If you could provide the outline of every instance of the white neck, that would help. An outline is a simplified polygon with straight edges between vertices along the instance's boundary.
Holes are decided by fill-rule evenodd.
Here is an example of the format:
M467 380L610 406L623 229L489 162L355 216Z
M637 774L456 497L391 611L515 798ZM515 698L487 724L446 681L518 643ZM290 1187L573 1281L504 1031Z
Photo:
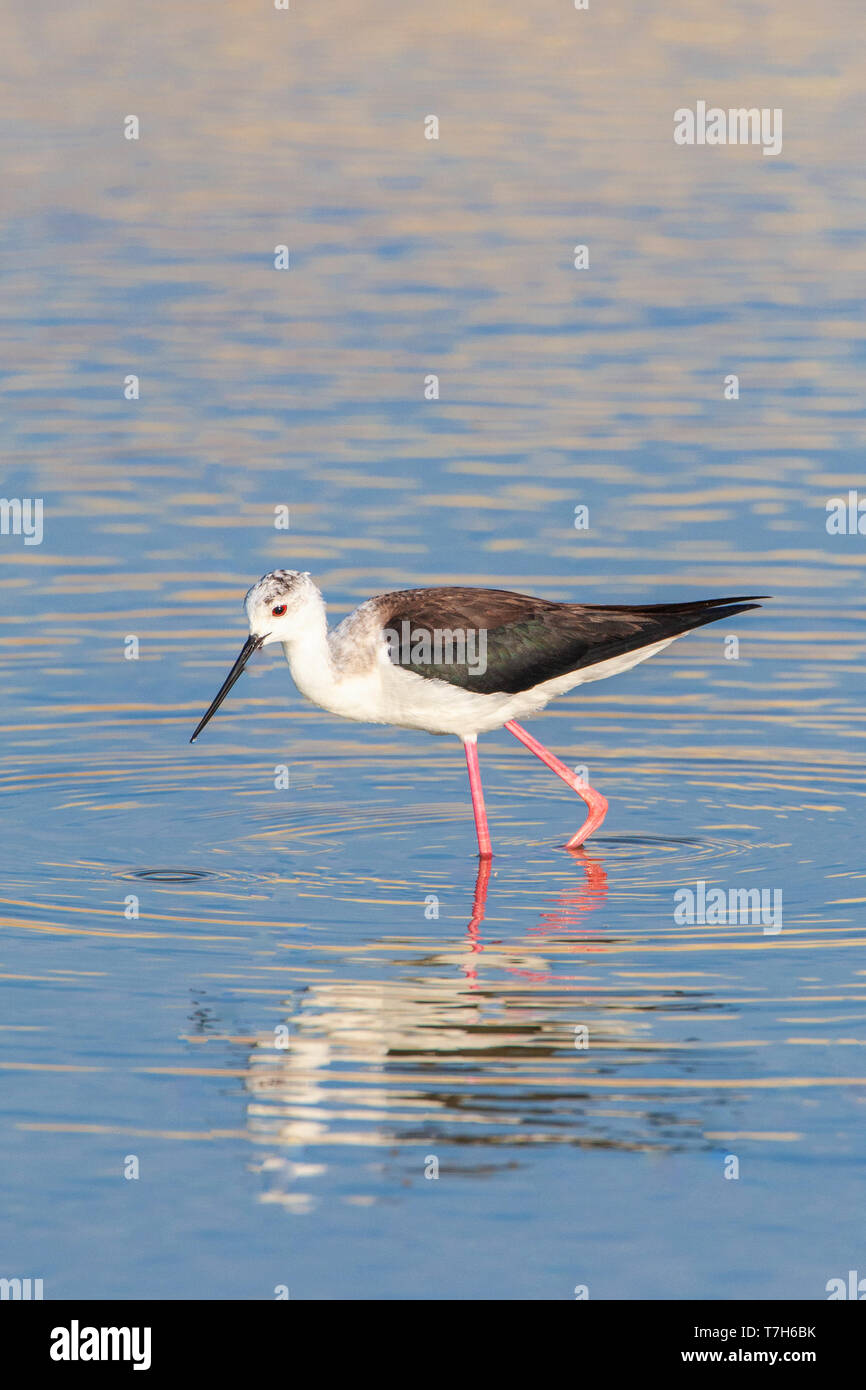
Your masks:
M282 645L295 684L302 695L325 710L349 719L377 722L389 722L384 708L381 669L377 656L379 629L375 622L364 629L354 628L351 636L344 631L345 623L330 633L328 629L324 600L318 591L305 607L303 626Z
M282 643L284 653L290 668L293 680L300 691L317 704L324 705L337 682L337 675L331 654L325 605L319 594L305 606L303 626L291 640Z

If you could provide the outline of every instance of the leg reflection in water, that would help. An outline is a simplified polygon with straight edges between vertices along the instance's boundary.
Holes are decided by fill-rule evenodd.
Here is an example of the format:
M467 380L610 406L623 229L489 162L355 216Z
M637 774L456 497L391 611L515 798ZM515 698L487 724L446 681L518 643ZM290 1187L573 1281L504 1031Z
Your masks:
M581 865L585 875L584 882L559 893L554 911L541 914L539 925L529 929L535 932L549 933L581 926L585 918L603 905L607 898L607 875L601 861L578 849L567 852Z
M566 930L571 934L582 925L585 918L603 905L607 897L607 875L599 858L591 857L582 847L566 851L582 873L583 881L562 890L558 894L554 911L542 913L539 924L529 930L546 934ZM470 952L474 954L484 950L481 934L481 925L485 916L492 861L483 857L479 862L475 887L472 914L467 931ZM475 966L468 963L464 970L468 978L473 979L478 975ZM586 950L603 949L588 941L581 946Z

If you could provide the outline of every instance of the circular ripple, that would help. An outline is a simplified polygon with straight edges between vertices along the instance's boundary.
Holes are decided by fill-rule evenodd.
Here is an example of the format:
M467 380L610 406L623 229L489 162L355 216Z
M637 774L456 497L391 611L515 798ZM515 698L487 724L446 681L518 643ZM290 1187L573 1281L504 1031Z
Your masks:
M115 869L105 865L102 870L113 878L127 881L142 880L164 885L194 883L206 880L222 884L254 887L277 881L279 876L274 872L255 872L243 869L222 870L216 869L205 870L171 866Z
M681 859L702 859L727 858L746 853L755 848L756 841L740 840L733 838L711 838L706 836L672 837L650 836L614 836L596 835L586 842L587 851L598 850L611 860L652 862L654 856L665 856L662 862L667 863Z
M214 877L210 872L206 871L175 868L154 868L150 869L137 869L122 873L118 877L129 879L133 878L142 879L168 884L197 882L203 879Z

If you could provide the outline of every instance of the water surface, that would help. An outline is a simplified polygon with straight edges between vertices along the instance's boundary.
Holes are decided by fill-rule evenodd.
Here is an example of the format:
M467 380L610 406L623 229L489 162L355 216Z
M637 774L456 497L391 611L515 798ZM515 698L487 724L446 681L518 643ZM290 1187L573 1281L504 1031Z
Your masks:
M44 1278L46 1297L293 1298L571 1298L580 1284L595 1298L823 1298L826 1281L863 1265L865 961L863 537L826 534L826 499L866 485L863 475L862 49L851 43L857 5L670 6L464 5L178 6L38 3L0 20L11 83L4 160L3 495L45 499L43 544L0 536L2 971L0 1149L8 1213L0 1275ZM245 637L240 598L255 577L276 565L312 571L336 621L371 592L419 584L478 583L605 603L768 592L771 605L690 636L627 675L565 696L531 729L609 796L610 816L583 853L561 848L582 817L573 794L503 732L481 741L495 860L479 881L464 760L456 741L340 722L301 701L278 654L263 653L194 748L187 739ZM675 147L671 113L697 100L784 108L784 152ZM679 924L674 895L698 885L782 892L782 931L751 922ZM141 140L123 140L126 114L139 114ZM440 141L423 139L426 114L439 114ZM276 245L290 246L290 271L273 270ZM573 269L574 245L590 246L589 270ZM140 377L140 399L123 399L127 374Z

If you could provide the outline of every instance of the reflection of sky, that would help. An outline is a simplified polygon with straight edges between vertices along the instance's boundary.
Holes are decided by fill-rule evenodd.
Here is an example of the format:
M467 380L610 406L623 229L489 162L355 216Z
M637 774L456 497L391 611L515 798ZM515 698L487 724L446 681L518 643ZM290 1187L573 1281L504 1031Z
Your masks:
M861 62L845 5L603 6L442 5L176 6L32 6L0 17L13 117L0 132L4 495L45 497L45 543L0 537L0 651L10 660L0 712L5 1016L0 1042L10 1119L0 1130L22 1272L53 1280L50 1296L86 1290L236 1296L280 1281L317 1296L523 1296L513 1251L532 1248L531 1289L556 1298L590 1275L600 1297L647 1296L640 1269L662 1268L675 1295L740 1296L820 1296L827 1278L852 1267L833 1201L859 1202L851 1172L862 1158L862 875L849 855L864 803L862 537L828 537L825 500L866 484L862 466ZM481 746L496 849L485 917L474 937L471 820L459 750L443 739L343 725L301 703L276 657L255 663L198 746L185 742L243 638L242 595L254 577L277 564L312 570L337 618L377 588L473 581L604 603L740 591L776 594L773 606L737 619L740 661L723 660L724 629L705 628L627 677L566 696L537 731L608 793L613 809L596 848L604 894L557 847L577 823L568 792L500 736ZM783 888L786 930L769 944L758 929L674 928L672 892L696 881ZM672 111L696 101L784 108L784 150L676 148ZM150 1168L132 1204L111 1177L137 1144ZM136 879L137 869L183 866L208 876L185 885ZM751 1184L719 1184L719 1154L743 1153ZM407 1227L428 1250L423 1271L405 1256ZM290 1258L274 1203L297 1215ZM439 1186L418 1178L429 1151L443 1162ZM270 1049L273 1027L289 1022L293 1048ZM572 1030L583 1022L597 1046L577 1054ZM287 760L290 792L273 791L273 768ZM127 112L141 118L139 143L121 137ZM273 247L286 242L292 270L272 269ZM140 636L140 661L121 659L126 634ZM122 399L126 374L140 375L141 400ZM426 114L440 116L439 143L423 140ZM291 507L290 532L273 529L276 505ZM127 893L141 895L140 919L122 917ZM590 246L589 270L572 268L575 244ZM424 401L426 374L439 375L441 399ZM590 506L590 530L573 529L576 504ZM741 399L723 400L723 378L735 372ZM440 918L423 917L428 893L441 896Z

